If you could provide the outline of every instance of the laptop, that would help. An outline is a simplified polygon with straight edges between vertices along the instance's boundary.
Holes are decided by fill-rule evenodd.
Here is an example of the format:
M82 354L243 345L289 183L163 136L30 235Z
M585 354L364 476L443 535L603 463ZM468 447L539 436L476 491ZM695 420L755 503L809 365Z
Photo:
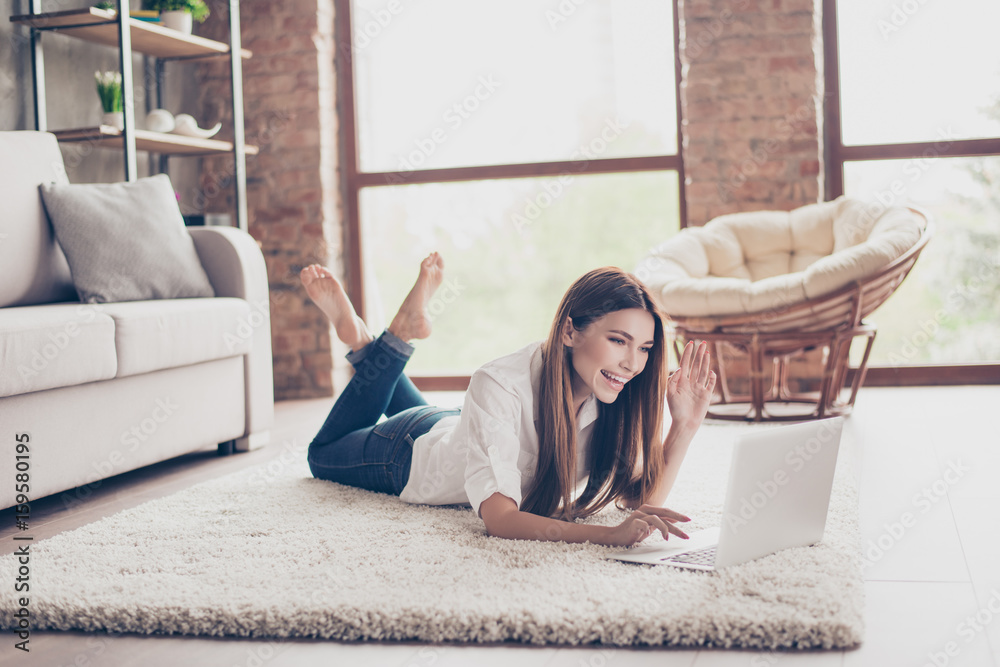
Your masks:
M676 567L711 571L757 559L787 548L812 545L820 541L824 532L843 424L842 416L797 424L742 433L734 445L721 525L692 533L688 541L672 536L668 541L649 545L640 545L611 554L610 558L637 563L670 565Z

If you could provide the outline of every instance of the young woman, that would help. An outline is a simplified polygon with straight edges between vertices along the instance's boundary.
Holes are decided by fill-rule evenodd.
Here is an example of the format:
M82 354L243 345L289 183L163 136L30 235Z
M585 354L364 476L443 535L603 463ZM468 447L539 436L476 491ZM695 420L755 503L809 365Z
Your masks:
M596 543L627 547L658 531L664 536L688 537L676 524L689 518L663 507L689 445L708 408L715 382L705 344L685 346L678 370L667 379L662 319L646 288L632 276L612 266L591 271L577 280L564 295L547 339L484 365L472 375L462 410L430 407L402 371L414 350L411 341L427 337L432 329L425 309L443 277L443 260L434 252L421 263L419 277L386 331L375 339L356 314L338 280L326 269L315 264L302 270L301 279L310 297L333 322L338 337L353 350L346 356L356 370L309 449L308 460L314 477L395 495L407 502L429 504L468 504L480 515L490 535L509 538ZM572 520L593 514L612 502L634 510L619 526L580 525ZM662 439L664 395L671 415L668 434Z

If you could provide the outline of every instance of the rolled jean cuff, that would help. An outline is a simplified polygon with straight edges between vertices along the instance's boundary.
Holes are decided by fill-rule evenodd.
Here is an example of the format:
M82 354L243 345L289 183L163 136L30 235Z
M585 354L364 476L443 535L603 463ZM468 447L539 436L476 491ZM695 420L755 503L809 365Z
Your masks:
M349 352L345 357L352 366L356 366L366 358L372 348L376 345L384 345L397 354L402 361L408 360L412 355L415 350L415 347L399 338L386 329L378 338L359 350Z

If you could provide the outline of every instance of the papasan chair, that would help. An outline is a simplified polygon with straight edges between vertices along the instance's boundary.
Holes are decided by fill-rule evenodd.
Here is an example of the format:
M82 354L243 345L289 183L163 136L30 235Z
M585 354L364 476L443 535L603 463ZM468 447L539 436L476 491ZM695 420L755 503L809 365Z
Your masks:
M731 214L715 218L702 227L687 228L653 250L638 264L635 273L650 289L669 322L676 352L688 340L705 340L712 346L713 365L718 377L716 395L709 417L750 421L815 419L850 413L863 380L877 327L864 319L892 294L909 272L932 233L928 215L914 208L890 207L841 196L834 201L805 206L789 212L766 211ZM866 344L858 367L850 368L850 344L860 336Z

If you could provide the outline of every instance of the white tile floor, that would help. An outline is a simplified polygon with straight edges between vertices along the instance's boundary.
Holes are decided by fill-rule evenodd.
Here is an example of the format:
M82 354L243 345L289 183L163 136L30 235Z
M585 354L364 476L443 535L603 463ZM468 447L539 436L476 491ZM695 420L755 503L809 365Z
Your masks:
M1000 667L1000 531L997 520L1000 496L1000 432L992 418L1000 405L1000 387L939 387L935 388L863 389L844 436L855 454L860 477L862 530L872 563L865 571L867 636L862 646L855 650L806 653L697 650L542 647L514 645L484 646L303 641L280 642L190 637L107 636L103 634L34 632L31 655L15 655L9 635L0 646L0 665L92 665L290 667L329 665L413 667L489 666L546 667L612 667L616 666L699 667L884 667ZM205 479L280 455L279 447L271 447L249 454L220 459L203 453L108 481L88 500L68 509L60 503L38 503L34 509L38 539L67 530ZM295 401L278 404L275 440L306 442L324 418L329 401ZM0 529L3 554L9 552L11 528ZM432 397L439 404L455 404L455 395ZM0 526L10 525L6 512L0 514Z

